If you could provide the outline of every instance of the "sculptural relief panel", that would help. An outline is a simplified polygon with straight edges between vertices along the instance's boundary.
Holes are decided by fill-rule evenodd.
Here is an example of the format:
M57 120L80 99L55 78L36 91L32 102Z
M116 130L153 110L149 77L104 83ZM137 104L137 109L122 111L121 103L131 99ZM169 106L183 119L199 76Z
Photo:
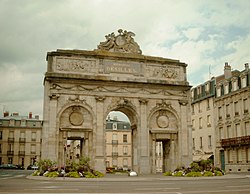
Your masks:
M164 65L148 64L146 67L146 76L149 77L161 79L167 79L176 80L180 80L180 71L181 71L179 67L176 67L172 65Z
M92 117L88 110L87 110L81 106L73 105L74 106L69 107L65 110L63 112L60 118L60 128L72 128L70 129L78 128L87 129L85 128L92 129Z
M152 115L150 122L150 127L151 129L168 130L177 130L178 128L177 124L177 120L174 114L167 110L160 110L158 111Z
M63 72L86 73L98 73L98 68L96 60L87 59L79 58L58 57L57 57L56 60L55 67L55 71Z

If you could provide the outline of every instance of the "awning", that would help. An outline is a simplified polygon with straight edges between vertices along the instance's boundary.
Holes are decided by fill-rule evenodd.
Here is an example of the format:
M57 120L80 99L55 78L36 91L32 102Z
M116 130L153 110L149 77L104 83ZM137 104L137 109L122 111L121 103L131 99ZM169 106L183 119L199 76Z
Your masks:
M202 155L193 155L193 161L198 161L210 159L213 155L214 154L204 154Z

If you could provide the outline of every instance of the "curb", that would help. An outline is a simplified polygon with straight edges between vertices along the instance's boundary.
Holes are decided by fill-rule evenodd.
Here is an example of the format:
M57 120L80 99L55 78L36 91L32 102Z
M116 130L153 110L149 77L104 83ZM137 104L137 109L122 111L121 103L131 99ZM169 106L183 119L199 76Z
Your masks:
M149 181L155 180L164 181L174 181L178 180L182 181L193 180L205 180L210 179L208 180L215 179L213 180L229 179L248 178L250 178L250 175L243 175L230 174L222 176L204 177L183 177L163 176L145 175L133 177L125 176L115 176L117 175L107 177L95 178L80 178L60 177L56 177L52 178L41 176L34 176L30 175L25 178L33 180L54 181L70 181L74 182L78 181L91 182L119 182L144 181L144 182Z

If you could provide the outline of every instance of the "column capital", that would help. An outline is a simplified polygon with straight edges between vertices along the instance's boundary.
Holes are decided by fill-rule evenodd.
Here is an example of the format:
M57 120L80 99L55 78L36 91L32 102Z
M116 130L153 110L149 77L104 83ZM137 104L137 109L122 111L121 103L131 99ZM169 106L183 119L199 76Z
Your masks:
M56 100L61 96L58 94L50 94L49 96L50 100Z
M139 100L140 104L144 104L144 105L148 103L148 100L144 98L140 98Z
M179 100L179 104L183 106L186 106L188 104L188 100Z
M95 96L96 101L101 102L103 102L104 101L106 97L102 96Z

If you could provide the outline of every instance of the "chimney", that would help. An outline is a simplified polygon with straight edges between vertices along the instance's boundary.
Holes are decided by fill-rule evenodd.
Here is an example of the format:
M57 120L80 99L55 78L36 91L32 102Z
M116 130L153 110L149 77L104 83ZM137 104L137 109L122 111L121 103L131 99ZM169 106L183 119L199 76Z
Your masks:
M19 113L18 112L14 112L13 111L12 116L19 116Z
M224 68L224 73L225 79L230 79L228 78L232 77L231 66L227 63L229 62L226 62Z
M249 63L245 63L245 70L248 71L249 69Z
M32 119L32 112L29 112L29 119Z
M4 117L8 117L9 116L9 112L7 111L4 112Z

